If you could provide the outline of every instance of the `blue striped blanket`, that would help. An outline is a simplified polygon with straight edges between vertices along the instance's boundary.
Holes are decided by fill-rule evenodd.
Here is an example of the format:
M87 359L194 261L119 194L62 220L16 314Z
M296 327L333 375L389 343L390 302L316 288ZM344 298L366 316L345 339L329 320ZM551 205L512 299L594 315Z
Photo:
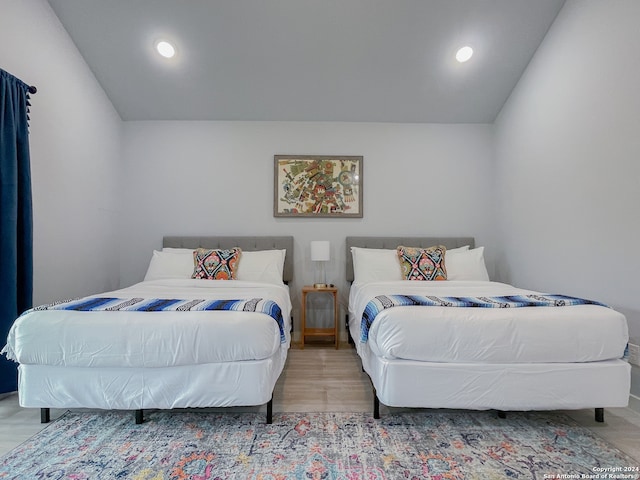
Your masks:
M87 312L92 311L127 311L150 312L175 311L234 311L255 312L267 314L275 320L279 327L281 344L286 341L283 318L281 308L273 301L260 298L215 300L193 299L189 300L181 299L141 298L121 298L91 296L76 299L62 301L36 307L30 311L49 310L71 310Z
M361 321L361 342L367 342L369 330L376 316L382 311L389 308L401 306L422 306L455 307L502 308L527 307L555 307L577 305L592 305L607 306L599 302L557 294L532 294L528 295L488 296L477 297L469 296L442 296L390 295L380 295L368 302L364 310Z

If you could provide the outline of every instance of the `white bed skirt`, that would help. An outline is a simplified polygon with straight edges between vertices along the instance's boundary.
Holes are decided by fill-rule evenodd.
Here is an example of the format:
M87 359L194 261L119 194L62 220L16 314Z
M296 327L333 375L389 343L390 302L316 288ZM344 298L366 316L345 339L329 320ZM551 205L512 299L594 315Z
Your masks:
M77 367L37 365L19 365L19 402L22 407L53 408L86 408L130 410L242 406L261 405L271 400L274 387L286 360L286 349L282 348L269 358L261 360L158 368Z
M370 376L380 402L392 407L447 408L478 410L494 409L507 411L520 410L542 410L626 407L629 401L630 379L630 365L621 359L587 363L523 364L487 364L441 363L386 359L375 356L367 349L360 349L364 369Z

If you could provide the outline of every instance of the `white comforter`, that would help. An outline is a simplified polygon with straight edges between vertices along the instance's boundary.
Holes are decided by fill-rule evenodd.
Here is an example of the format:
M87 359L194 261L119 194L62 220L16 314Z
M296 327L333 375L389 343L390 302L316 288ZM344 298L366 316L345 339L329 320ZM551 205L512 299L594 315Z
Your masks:
M31 311L18 318L11 327L4 352L11 359L23 364L87 367L163 367L263 359L271 357L278 350L289 346L291 304L287 285L239 281L217 281L182 279L143 281L128 288L102 294L100 296L193 299L237 299L262 298L271 299L280 306L284 319L286 343L281 345L279 327L274 319L264 313L225 311L188 312L145 312L105 311L85 312L58 310Z
M628 340L628 330L625 316L610 308L593 305L578 305L562 307L528 307L503 309L451 307L395 307L382 311L376 318L369 331L368 346L374 354L381 357L433 362L476 363L535 363L586 362L621 358ZM359 325L366 305L374 296L400 294L448 296L493 296L538 293L495 282L456 281L426 282L394 281L362 284L354 283L351 288L349 305L351 333L357 345L360 337Z

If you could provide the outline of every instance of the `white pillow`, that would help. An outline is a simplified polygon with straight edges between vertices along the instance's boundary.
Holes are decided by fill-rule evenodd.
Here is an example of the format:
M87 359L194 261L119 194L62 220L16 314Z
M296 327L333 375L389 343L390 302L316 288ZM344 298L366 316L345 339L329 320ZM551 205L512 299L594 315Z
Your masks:
M236 278L238 280L251 281L282 284L283 270L286 253L286 249L280 250L242 251L237 267ZM161 253L169 255L187 255L190 259L190 265L191 271L187 278L191 278L193 271L193 249L184 248L164 247Z
M456 249L446 251L445 256L445 265L447 272L447 280L463 280L490 281L484 260L483 252L485 247L479 247L467 251Z
M263 282L278 284L283 284L283 272L286 249L280 250L242 251L237 267L236 280Z
M195 249L185 248L165 247L163 247L162 252L168 253L181 254L185 254L187 253L192 255Z
M402 280L402 273L397 253L395 249L379 249L355 247L351 247L353 260L354 276L354 282L359 282L363 283L379 281L387 281Z
M356 247L351 247L353 260L354 276L354 282L395 281L403 280L402 272L400 263L396 249L379 249ZM447 252L460 252L469 250L469 245L449 250ZM447 258L445 252L445 266L448 272Z
M144 278L145 281L174 278L191 278L194 269L193 250L187 250L184 252L167 252L154 250L148 269Z

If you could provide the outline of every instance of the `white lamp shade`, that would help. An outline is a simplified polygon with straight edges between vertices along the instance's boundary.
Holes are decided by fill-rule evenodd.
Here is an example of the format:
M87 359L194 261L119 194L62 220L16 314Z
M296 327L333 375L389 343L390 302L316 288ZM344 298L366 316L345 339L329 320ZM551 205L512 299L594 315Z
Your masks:
M330 241L311 241L311 261L330 261Z

